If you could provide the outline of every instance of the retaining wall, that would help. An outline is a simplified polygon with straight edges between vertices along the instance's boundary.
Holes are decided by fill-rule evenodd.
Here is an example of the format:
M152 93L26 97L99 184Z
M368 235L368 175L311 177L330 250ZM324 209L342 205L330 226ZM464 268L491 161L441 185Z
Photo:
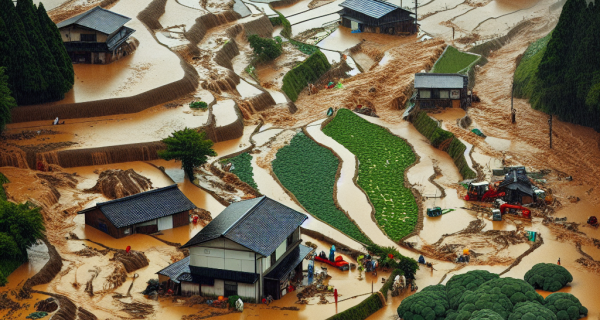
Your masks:
M160 24L159 19L165 12L165 7L168 0L153 0L146 8L138 13L137 18L149 28L153 30L159 29L163 29L162 25Z

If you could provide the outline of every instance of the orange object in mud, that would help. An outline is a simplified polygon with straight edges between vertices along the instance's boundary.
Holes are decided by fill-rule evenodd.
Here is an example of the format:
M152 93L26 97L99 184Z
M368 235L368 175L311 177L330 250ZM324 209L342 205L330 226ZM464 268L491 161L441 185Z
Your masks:
M225 297L224 296L220 296L219 295L218 300L221 301L225 300Z
M126 249L126 253L129 253L131 249L131 246L127 246Z
M467 248L463 249L463 255L469 255L469 249L465 249Z
M522 217L527 219L531 219L531 214L530 210L524 207L518 205L514 205L505 203L500 206L500 210L502 215L503 215L508 211L506 210L511 209L520 210L522 213Z

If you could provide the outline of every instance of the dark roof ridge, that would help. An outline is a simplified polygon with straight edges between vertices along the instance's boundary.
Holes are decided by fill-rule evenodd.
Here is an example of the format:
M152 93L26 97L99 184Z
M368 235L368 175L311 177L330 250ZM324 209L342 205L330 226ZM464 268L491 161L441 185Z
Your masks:
M72 24L76 24L81 20L89 15L94 12L98 10L96 9L103 9L99 6L97 6L83 13L78 16L76 16L77 19L70 23Z
M177 187L177 184L173 184L165 187L153 189L128 196L117 199L111 200L104 202L96 203L97 208L98 207L104 205L120 202L125 201L149 194L171 189Z
M250 212L254 211L267 197L263 195L261 200L249 209L234 223L224 231L223 231L221 235L224 236L232 229L247 218L249 216Z

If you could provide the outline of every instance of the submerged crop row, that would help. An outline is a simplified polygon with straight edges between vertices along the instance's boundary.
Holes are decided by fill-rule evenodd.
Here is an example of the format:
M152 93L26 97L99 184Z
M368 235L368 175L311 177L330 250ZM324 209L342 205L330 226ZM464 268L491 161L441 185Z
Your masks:
M253 176L253 171L251 163L252 157L249 153L243 153L238 156L225 160L232 163L232 167L229 171L239 177L242 181L246 183L258 191L258 188Z
M335 178L339 163L338 158L329 150L319 145L302 133L298 133L289 144L279 150L272 164L274 172L285 188L290 191L310 214L330 225L356 240L363 243L372 243L345 214L337 208L334 202L334 190Z
M392 134L384 128L368 122L346 109L340 109L333 120L323 129L324 133L330 136L345 147L356 156L360 162L358 172L358 184L366 193L375 208L375 217L377 222L392 240L397 241L414 231L418 218L418 207L411 190L404 186L404 171L415 162L416 158L409 145L402 139Z

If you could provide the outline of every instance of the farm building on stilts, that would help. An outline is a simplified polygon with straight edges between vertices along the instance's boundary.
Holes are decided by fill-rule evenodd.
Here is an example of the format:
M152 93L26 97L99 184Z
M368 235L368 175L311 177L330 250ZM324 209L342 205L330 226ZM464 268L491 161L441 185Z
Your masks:
M341 26L352 29L352 32L359 32L382 33L396 35L406 35L418 32L418 27L414 13L388 2L380 0L347 0L339 5L343 8L340 14L341 18Z

